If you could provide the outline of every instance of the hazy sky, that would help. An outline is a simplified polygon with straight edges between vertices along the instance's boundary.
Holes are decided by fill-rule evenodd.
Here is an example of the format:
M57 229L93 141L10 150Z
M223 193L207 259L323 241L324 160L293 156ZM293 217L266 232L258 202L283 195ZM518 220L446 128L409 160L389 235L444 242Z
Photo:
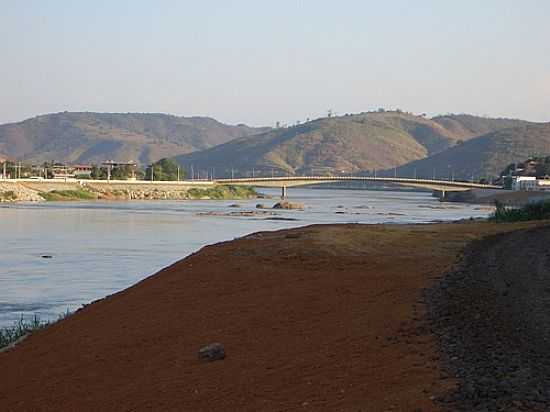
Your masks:
M165 112L180 115L207 115L229 123L243 122L255 125L272 125L276 121L291 122L325 114L329 108L337 113L358 112L383 107L432 114L459 112L550 121L550 0L375 1L271 0L115 1L0 0L0 122L17 121L40 114L61 111Z

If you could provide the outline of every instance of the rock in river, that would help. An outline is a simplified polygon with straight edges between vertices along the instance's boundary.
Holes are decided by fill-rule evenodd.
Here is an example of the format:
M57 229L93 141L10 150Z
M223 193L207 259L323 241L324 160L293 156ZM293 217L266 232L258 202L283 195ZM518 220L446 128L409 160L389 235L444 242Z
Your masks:
M304 204L300 203L294 203L286 201L282 201L278 203L276 203L273 207L274 209L278 209L297 210L303 210L304 208Z

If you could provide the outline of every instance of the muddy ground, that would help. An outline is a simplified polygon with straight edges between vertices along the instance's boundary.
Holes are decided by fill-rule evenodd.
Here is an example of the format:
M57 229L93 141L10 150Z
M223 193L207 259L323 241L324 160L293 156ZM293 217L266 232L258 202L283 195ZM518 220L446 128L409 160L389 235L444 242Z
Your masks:
M520 227L482 223L418 225L345 225L317 226L251 235L234 241L210 246L124 291L82 309L73 316L27 338L16 348L0 354L0 411L418 411L439 411L446 407L444 401L463 385L449 370L446 353L440 353L440 338L433 330L424 296L453 266L464 247L472 240ZM225 345L226 359L204 364L197 359L199 348L215 341Z

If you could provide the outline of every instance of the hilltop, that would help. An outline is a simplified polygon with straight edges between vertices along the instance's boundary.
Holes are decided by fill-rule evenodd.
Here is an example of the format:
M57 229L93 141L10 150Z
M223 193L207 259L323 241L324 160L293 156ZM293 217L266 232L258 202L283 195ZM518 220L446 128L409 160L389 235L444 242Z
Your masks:
M447 178L452 175L458 179L471 179L473 174L475 179L498 176L509 164L535 156L542 156L550 154L550 123L544 124L525 124L520 126L492 132L472 139L460 145L452 147L424 159L414 161L399 168L398 173L402 176L412 176L415 172L420 177L432 177L435 169L436 178Z
M84 163L99 162L110 159L121 161L135 160L145 165L161 158L205 149L221 144L233 139L267 130L266 128L254 128L243 125L233 126L224 124L207 117L180 117L166 114L144 113L104 113L82 112L65 112L38 116L21 122L0 125L0 157L15 158L38 163L51 160L73 163Z
M216 176L229 175L232 170L241 175L249 173L254 169L258 174L282 173L299 174L356 173L367 170L392 168L430 156L461 144L468 140L492 131L528 124L520 120L483 118L469 115L449 115L430 118L397 111L389 112L372 112L319 119L295 126L270 130L266 132L233 140L227 143L202 151L175 157L179 163L188 167L192 165L197 170L216 170Z

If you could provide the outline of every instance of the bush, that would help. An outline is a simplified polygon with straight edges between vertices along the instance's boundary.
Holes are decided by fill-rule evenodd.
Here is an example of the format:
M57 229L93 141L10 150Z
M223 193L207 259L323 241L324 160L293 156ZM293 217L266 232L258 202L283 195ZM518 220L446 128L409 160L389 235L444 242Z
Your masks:
M74 190L55 190L48 192L41 192L39 195L48 201L59 201L82 200L93 200L97 198L95 194L87 190L81 189Z
M16 342L23 337L35 331L45 328L50 325L66 318L74 314L68 308L66 311L58 316L57 320L51 321L41 321L38 315L35 314L31 320L25 320L22 315L21 318L10 327L0 328L0 349L4 348Z
M256 198L258 195L254 188L247 186L217 186L209 188L192 188L187 191L189 198L194 199L208 198L213 200L230 199L239 199Z
M3 191L5 192L0 192L0 200L5 200L12 201L17 199L17 194L13 191Z
M536 220L550 219L550 201L545 201L528 204L520 208L515 208L507 207L499 201L495 202L496 209L490 219L498 223L505 222L514 222Z
M10 345L14 343L21 338L29 333L43 328L47 326L49 322L42 322L36 314L30 321L26 321L22 316L13 326L1 329L0 330L0 349Z

